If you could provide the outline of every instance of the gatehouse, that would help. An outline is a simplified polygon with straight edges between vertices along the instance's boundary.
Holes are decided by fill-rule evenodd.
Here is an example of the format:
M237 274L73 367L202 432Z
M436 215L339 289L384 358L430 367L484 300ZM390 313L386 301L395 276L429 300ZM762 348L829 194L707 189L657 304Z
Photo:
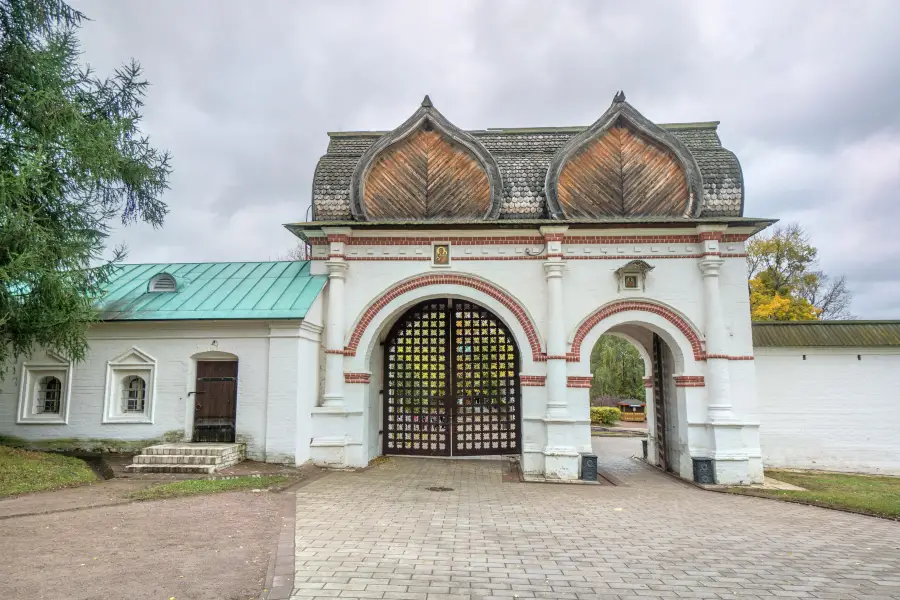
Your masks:
M744 186L739 160L720 143L716 122L655 124L619 95L590 127L462 130L438 111L427 97L408 119L391 131L330 132L327 150L314 169L311 219L285 225L309 249L309 261L124 265L98 304L103 320L91 329L88 360L76 365L49 349L20 360L0 392L0 433L35 440L59 438L242 442L250 459L361 468L382 454L462 457L513 455L526 475L559 480L578 479L582 455L591 452L589 401L591 350L603 333L628 339L644 357L650 463L691 480L695 458L711 461L718 483L759 483L763 472L744 242L773 221L744 216Z

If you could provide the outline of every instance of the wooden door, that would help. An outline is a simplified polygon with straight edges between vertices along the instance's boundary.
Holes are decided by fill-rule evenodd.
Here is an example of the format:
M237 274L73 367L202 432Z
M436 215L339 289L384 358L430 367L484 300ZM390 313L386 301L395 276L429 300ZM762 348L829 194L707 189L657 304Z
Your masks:
M195 405L193 442L224 442L231 443L235 441L235 430L237 387L237 361L197 361L197 377L194 397Z

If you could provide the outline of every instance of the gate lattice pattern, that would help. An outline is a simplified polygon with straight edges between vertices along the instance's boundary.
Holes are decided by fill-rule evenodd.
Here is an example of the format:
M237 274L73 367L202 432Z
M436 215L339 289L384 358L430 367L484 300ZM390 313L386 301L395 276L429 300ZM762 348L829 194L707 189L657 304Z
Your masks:
M385 368L384 453L389 454L451 455L485 455L518 453L520 444L519 412L520 408L519 356L511 335L499 319L487 310L470 302L455 300L430 300L413 307L394 327L385 346Z

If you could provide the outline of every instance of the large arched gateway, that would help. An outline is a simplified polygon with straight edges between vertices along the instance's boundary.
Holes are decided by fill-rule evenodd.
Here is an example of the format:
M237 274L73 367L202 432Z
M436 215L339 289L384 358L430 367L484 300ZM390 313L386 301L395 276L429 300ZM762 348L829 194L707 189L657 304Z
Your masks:
M454 456L517 454L521 446L519 354L513 337L501 320L488 310L470 301L454 299L433 299L419 303L407 311L392 328L384 344L383 453L390 454Z

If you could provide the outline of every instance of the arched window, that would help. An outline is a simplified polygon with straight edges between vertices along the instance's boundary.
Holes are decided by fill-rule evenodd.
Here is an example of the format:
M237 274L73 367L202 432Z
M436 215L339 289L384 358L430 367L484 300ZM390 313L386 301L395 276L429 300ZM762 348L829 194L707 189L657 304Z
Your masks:
M127 377L123 380L122 389L122 411L126 413L143 413L145 404L146 392L146 383L144 379L138 376L132 375Z
M149 292L173 292L177 291L176 279L171 275L167 273L160 273L151 278L149 285Z
M46 376L39 379L37 390L36 413L55 414L59 414L60 410L62 393L62 383L57 377L51 376Z

